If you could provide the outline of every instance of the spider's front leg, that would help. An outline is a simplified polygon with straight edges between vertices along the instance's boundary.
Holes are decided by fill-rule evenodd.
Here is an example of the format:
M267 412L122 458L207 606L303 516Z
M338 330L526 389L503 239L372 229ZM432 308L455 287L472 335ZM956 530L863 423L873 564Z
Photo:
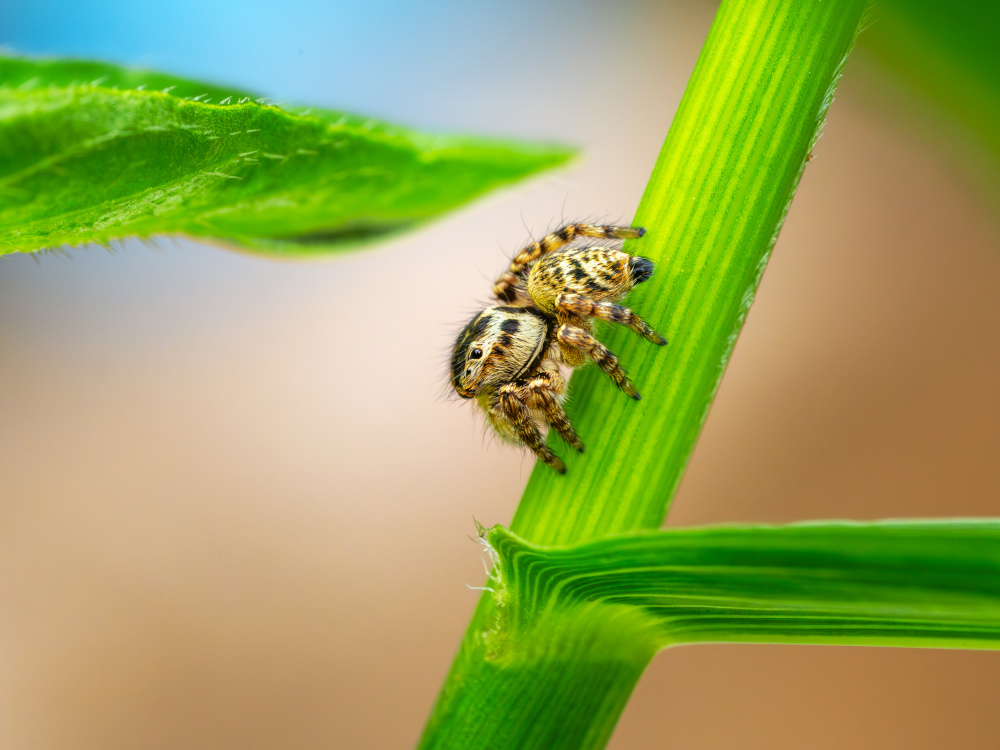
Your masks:
M555 363L546 363L546 368L530 378L519 390L529 407L541 411L545 419L568 444L580 453L584 452L584 445L572 426L562 406L560 397L565 393L566 384Z
M548 465L561 474L565 474L566 470L565 464L546 444L537 426L531 416L530 409L517 392L517 386L510 384L501 388L494 403L490 409L492 419L504 422L510 426L525 445Z
M596 301L589 298L584 295L564 293L559 295L556 301L556 310L561 319L567 319L572 320L573 316L585 318L590 317L596 318L625 325L646 339L658 345L664 345L668 342L663 336L659 334L644 320L627 307L607 301Z
M640 395L621 366L617 357L587 331L578 327L564 324L560 326L556 333L556 337L561 346L585 353L610 377L617 387L634 399L640 400Z
M547 235L540 240L522 249L512 261L507 271L502 274L494 285L493 292L500 301L511 302L517 298L521 282L518 277L532 264L545 255L566 245L580 237L589 237L603 239L625 239L642 237L645 233L645 228L624 226L579 224L569 224Z
M583 443L573 429L561 405L559 397L565 390L565 382L556 369L538 372L527 381L506 384L500 388L490 408L490 418L508 425L522 442L548 465L562 475L566 470L564 463L546 444L532 415L532 410L540 410L548 423L577 451L583 452Z

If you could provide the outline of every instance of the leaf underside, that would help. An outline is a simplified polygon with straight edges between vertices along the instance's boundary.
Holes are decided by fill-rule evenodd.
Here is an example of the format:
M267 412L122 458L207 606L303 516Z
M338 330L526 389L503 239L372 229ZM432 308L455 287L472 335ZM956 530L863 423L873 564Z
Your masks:
M103 63L0 58L0 253L178 232L283 254L311 254L412 227L492 189L565 162L573 154L568 148L447 136L432 136L330 110L274 107L252 94L151 72L129 70Z

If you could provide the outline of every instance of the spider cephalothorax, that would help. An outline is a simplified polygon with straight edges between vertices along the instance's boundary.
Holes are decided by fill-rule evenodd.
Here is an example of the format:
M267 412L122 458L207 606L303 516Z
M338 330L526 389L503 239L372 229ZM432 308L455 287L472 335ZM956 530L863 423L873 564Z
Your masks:
M574 449L583 452L583 445L568 420L562 407L566 386L558 366L560 362L574 368L592 359L621 390L636 399L640 397L614 355L592 336L593 318L624 324L655 344L663 345L667 341L628 308L617 304L634 286L650 277L654 263L644 258L632 256L613 246L573 247L576 238L587 237L614 240L642 237L643 228L570 224L522 250L492 288L501 304L484 308L459 333L451 359L451 383L461 398L475 398L499 436L523 444L559 473L565 473L565 464L545 443L539 425L550 424Z

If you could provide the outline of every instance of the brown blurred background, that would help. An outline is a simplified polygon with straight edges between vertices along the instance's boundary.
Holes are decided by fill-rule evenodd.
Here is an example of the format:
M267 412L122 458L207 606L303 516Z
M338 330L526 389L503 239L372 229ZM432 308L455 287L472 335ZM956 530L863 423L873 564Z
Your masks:
M566 15L566 38L537 58L528 57L536 32L492 45L511 58L511 71L458 90L425 92L428 115L410 124L566 140L585 147L581 165L489 198L432 226L372 250L316 262L277 263L182 240L70 251L68 255L0 259L0 702L0 747L21 750L396 748L414 745L471 613L483 575L471 520L508 523L533 462L483 439L474 410L440 398L452 334L481 300L508 252L565 218L629 219L713 16L711 6L677 3ZM950 157L963 146L912 124L916 112L863 52L852 59L669 520L670 525L812 519L1000 515L1000 230L992 197ZM611 744L611 748L996 748L1000 739L1000 654L875 648L698 646L663 652L643 679ZM587 93L612 91L624 105L617 110L582 108Z

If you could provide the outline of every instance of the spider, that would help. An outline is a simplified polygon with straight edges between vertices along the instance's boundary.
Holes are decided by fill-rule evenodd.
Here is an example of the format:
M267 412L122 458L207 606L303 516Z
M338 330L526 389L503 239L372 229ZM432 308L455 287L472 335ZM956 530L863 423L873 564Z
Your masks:
M614 246L571 246L579 238L614 240L643 237L644 228L570 223L520 251L492 288L499 303L483 309L459 332L451 358L451 384L461 398L475 399L495 432L506 441L523 444L558 473L565 474L565 464L546 444L539 427L548 424L572 447L581 453L585 447L562 409L567 385L559 370L559 363L575 368L592 359L611 379L617 387L636 400L641 398L615 356L593 336L593 318L623 324L657 346L668 342L630 309L616 303L636 286L650 277L655 265L648 259L629 255Z

